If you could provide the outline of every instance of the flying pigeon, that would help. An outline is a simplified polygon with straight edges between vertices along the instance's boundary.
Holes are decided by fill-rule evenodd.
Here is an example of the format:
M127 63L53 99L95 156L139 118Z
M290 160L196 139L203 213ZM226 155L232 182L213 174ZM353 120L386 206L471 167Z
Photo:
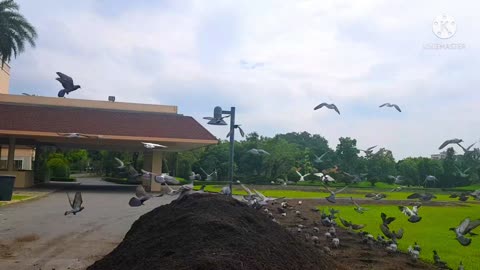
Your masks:
M461 170L456 166L455 167L457 171L457 173L456 173L459 177L464 178L466 178L470 175L466 173L472 168L467 168L467 169L463 171Z
M210 117L203 117L203 119L209 120L209 124L221 124L223 121L223 125L227 125L226 124L223 120L225 118L227 118L231 116L229 115L225 115L227 116L222 116L218 118Z
M314 163L315 161L315 163L319 163L323 162L323 157L328 153L330 152L328 151L324 153L320 156L314 155L315 157Z
M389 175L388 178L394 180L394 183L397 184L402 184L404 180L402 178L404 177L400 175L395 176Z
M99 138L102 136L98 135L90 135L79 133L56 133L60 136L68 138Z
M413 206L412 210L408 207L404 206L399 206L400 211L405 214L408 218L408 221L412 223L416 223L420 221L423 218L419 216L418 215L418 208L419 210L420 206Z
M380 200L387 197L387 195L382 193L369 193L365 194L365 197L370 198L372 198L374 200Z
M331 190L325 185L323 183L323 185L325 188L330 194L327 198L326 196L326 200L331 203L336 203L336 194L341 192L345 190L348 186L346 186L340 189L335 191L335 192Z
M66 93L68 95L69 93L78 89L81 88L80 85L74 85L73 80L71 77L60 72L56 72L56 73L59 77L55 79L61 83L64 89L60 90L58 93L58 97L64 97Z
M461 139L455 138L453 139L447 140L443 143L442 143L438 149L440 150L447 146L447 145L452 144L458 144L464 141Z
M300 179L297 181L302 182L306 180L304 178L309 175L310 175L310 173L306 173L308 174L303 175L298 171L295 172L300 176Z
M378 107L382 107L386 106L389 107L393 107L399 112L401 112L401 110L399 106L395 104L387 103L385 103L381 105Z
M262 149L257 149L253 148L249 150L246 152L254 155L270 155L270 153Z
M347 172L341 172L344 174L349 177L353 178L352 181L352 183L357 183L362 182L362 178L368 175L367 173L355 174L351 174Z
M322 103L318 105L313 109L315 110L319 109L323 107L325 107L329 109L333 109L334 110L340 115L340 111L339 110L335 104Z
M137 207L143 205L145 201L146 201L153 197L152 195L146 193L146 192L143 186L142 185L138 185L136 189L135 197L132 197L129 202L129 205L132 207Z
M239 127L242 125L234 125L234 130L235 128L239 129L240 135L243 137L245 137L245 134L242 128ZM226 136L227 138L230 137L230 130Z
M404 232L402 228L395 232L395 230L390 231L389 227L384 224L382 224L381 223L380 228L382 232L386 237L390 239L395 243L397 243L397 239L401 239L403 236L403 232Z
M217 172L215 168L214 171L211 173L210 174L206 173L206 171L202 168L200 168L202 172L206 175L206 181L211 181L217 178L218 174L217 176Z
M438 180L435 176L431 175L427 175L424 181L424 185L425 184L428 182L434 182L432 183L438 182Z
M116 157L113 158L119 163L119 166L116 168L120 169L124 169L125 167L124 162L118 158Z
M154 143L146 142L142 142L142 144L143 144L145 148L149 149L162 148L167 148L167 146L162 145Z
M350 221L347 221L343 219L341 217L339 218L343 226L347 227L346 228L355 230L359 230L365 227L365 225L363 224L354 224Z
M67 211L63 214L65 215L72 214L77 215L75 214L83 210L84 208L82 205L83 202L81 192L76 192L74 198L72 202L72 200L67 191L67 194L66 192L69 201L70 207L71 205L72 210Z
M350 197L353 204L355 205L354 210L359 213L362 214L369 209L360 206L357 202L353 200L353 197Z
M433 254L434 263L437 267L438 266L443 269L446 268L447 268L447 263L441 260L436 250L433 250L433 252L434 256Z
M459 143L456 144L460 147L461 147L465 154L466 153L473 152L470 150L476 143L476 142L472 144L466 148L464 147Z
M254 189L253 188L253 192L259 197L258 203L262 205L266 205L270 203L271 202L281 199L283 199L286 197L276 198L267 197L258 191Z
M456 238L461 245L466 246L470 245L471 241L473 241L469 238L465 237L466 234L473 235L477 235L471 232L471 231L480 225L480 219L475 220L471 221L469 218L465 218L460 224L458 227L448 229L454 231L456 235Z
M365 150L360 149L358 150L362 151L367 155L369 155L373 153L373 149L378 146L376 145L374 146L372 146L368 148Z
M429 201L434 198L438 198L434 195L429 193L422 193L424 194L418 193L413 193L406 198L409 199L420 199L422 201Z

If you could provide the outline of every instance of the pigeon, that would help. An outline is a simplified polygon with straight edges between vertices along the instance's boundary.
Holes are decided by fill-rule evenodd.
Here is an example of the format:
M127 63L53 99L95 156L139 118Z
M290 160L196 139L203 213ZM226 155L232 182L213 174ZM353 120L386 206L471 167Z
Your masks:
M129 202L129 205L132 207L137 207L143 205L145 201L146 201L153 197L152 195L146 193L146 192L143 186L142 185L138 185L136 189L135 197L132 197Z
M58 92L58 97L64 97L66 93L68 95L69 93L78 89L81 88L80 85L74 85L73 80L71 77L60 72L56 72L56 73L59 77L55 79L58 81L62 84L63 89Z
M471 241L473 241L469 238L465 237L466 234L473 235L477 235L471 232L471 231L480 225L480 219L475 220L471 221L469 218L465 218L460 224L458 227L454 228L449 228L449 230L451 230L455 232L456 236L456 238L461 245L466 246L470 245Z
M387 217L385 213L382 212L381 214L382 224L383 225L387 227L388 229L388 225L392 222L396 220L396 218L394 217Z
M439 267L443 268L447 268L447 263L441 260L436 250L433 250L433 254L434 264Z
M71 205L72 210L67 211L63 214L66 215L70 214L77 215L75 214L83 210L84 208L82 205L83 202L81 192L76 192L74 198L72 202L72 200L67 191L67 194L66 192L69 201L70 207Z
M209 124L221 124L226 125L226 123L222 120L225 118L227 118L231 116L229 115L225 115L227 116L222 116L217 118L211 117L203 117L203 119L209 120Z
M459 200L460 201L467 201L469 197L468 198L469 193L465 192L463 192L459 194L455 193L452 194L448 197L451 198L457 198L458 196Z
M270 204L269 203L280 199L284 199L286 197L276 198L267 197L258 191L254 189L253 190L253 191L258 197L259 198L258 203L264 205Z
M365 197L370 198L372 198L374 200L380 200L387 197L387 195L382 193L369 193L365 194Z
M351 174L347 172L342 172L342 173L351 178L353 178L352 181L352 183L357 183L362 182L362 178L368 175L368 174L365 173L361 174Z
M125 165L123 161L116 157L113 158L118 162L119 166L116 168L120 169L124 169L125 167Z
M434 198L438 198L434 195L429 193L422 193L424 194L418 193L413 193L406 198L409 199L420 199L422 201L429 201Z
M328 151L324 153L320 156L314 155L315 157L314 163L315 161L315 163L319 163L323 162L323 158L326 154L330 152L331 151Z
M381 223L380 228L382 232L385 236L393 241L393 243L397 243L397 239L401 239L403 236L403 229L399 229L398 232L395 232L395 230L390 231L389 227L384 224L382 224Z
M27 96L38 96L34 94L22 93L22 95Z
M420 206L413 206L412 210L408 207L404 206L399 206L400 211L405 214L408 218L408 221L412 223L416 223L420 221L423 218L419 216L418 215L418 208L419 210Z
M464 270L464 267L462 262L461 260L457 269L460 270Z
M214 171L211 173L210 174L206 173L206 171L202 168L200 166L201 171L206 175L206 181L211 181L217 178L217 172L215 168Z
M339 110L335 104L322 103L318 105L313 109L315 110L319 109L323 107L325 107L329 109L333 109L334 110L340 115L340 111Z
M413 261L417 261L419 257L420 253L421 252L415 249L411 247L413 246L409 246L408 248L408 252Z
M220 194L223 194L228 196L232 195L232 192L229 186L224 186L223 188L222 186L222 190L221 188Z
M196 174L196 173L192 171L189 177L189 180L193 181L197 180L201 180L201 176L200 174Z
M98 135L90 135L79 133L56 133L60 136L68 138L99 138L102 136Z
M166 173L158 174L146 171L142 169L141 172L142 172L144 177L151 177L153 176L154 181L160 184L169 183L167 184L173 185L177 185L181 183L174 177Z
M354 205L355 205L354 210L358 213L362 214L369 209L362 207L358 204L358 203L353 200L353 197L350 197L351 200Z
M386 106L389 107L393 107L399 112L401 112L401 110L399 106L395 104L387 103L385 103L381 105L378 107L382 107Z
M394 188L390 191L392 192L396 192L400 191L404 188L406 188L406 186L399 186Z
M394 184L402 184L403 182L403 176L399 175L395 176L389 175L388 178L394 180Z
M439 181L438 180L435 176L431 175L427 175L424 181L424 185L425 185L430 182L431 182L435 183Z
M246 152L254 155L269 155L271 154L266 151L262 149L256 149L254 148L249 150Z
M245 137L245 134L242 128L239 127L242 125L234 125L234 130L235 128L239 129L240 135L243 137ZM229 133L231 133L230 130L226 136L227 138L230 137L231 134Z
M469 150L476 144L476 142L472 144L466 148L464 147L459 143L456 144L461 147L465 154L473 151Z
M167 148L167 146L162 145L154 143L146 142L142 142L142 144L143 144L145 148L149 149L162 148Z
M466 178L469 177L469 174L466 173L472 168L466 168L468 169L461 171L463 170L460 170L456 165L455 167L457 171L456 174L457 175L462 178Z
M297 181L302 182L306 180L304 178L309 175L311 174L309 173L308 173L304 175L303 175L298 171L296 169L296 173L300 176L300 179Z
M343 226L344 226L349 229L355 230L359 230L365 227L365 225L363 224L354 224L350 221L347 221L343 219L341 217L339 218Z
M326 196L326 200L331 203L336 203L336 194L345 190L348 186L346 186L340 189L335 191L335 192L331 190L324 184L323 185L325 188L330 194L327 198Z
M453 139L447 140L441 144L439 148L438 149L440 150L447 146L447 145L452 144L456 144L460 145L458 144L464 141L461 139L455 138Z
M371 155L373 153L373 149L378 146L376 145L374 146L372 146L368 148L365 150L360 149L358 150L362 151L367 155Z
M476 200L480 200L480 188L479 190L475 190L475 191L470 193L470 197L471 196Z

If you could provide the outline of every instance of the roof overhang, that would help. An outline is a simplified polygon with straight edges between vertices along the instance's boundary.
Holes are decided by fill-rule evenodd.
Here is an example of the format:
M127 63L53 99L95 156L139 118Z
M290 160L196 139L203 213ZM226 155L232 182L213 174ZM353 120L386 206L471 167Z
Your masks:
M217 139L193 118L177 114L177 106L171 106L110 102L85 100L24 96L0 95L0 139L0 143L5 144L7 137L16 137L18 144L32 144L55 145L59 147L72 148L100 149L122 151L140 151L144 149L141 142L149 142L161 144L168 147L161 151L184 151L218 143ZM72 132L90 135L98 135L100 138L66 138L58 133L74 133Z

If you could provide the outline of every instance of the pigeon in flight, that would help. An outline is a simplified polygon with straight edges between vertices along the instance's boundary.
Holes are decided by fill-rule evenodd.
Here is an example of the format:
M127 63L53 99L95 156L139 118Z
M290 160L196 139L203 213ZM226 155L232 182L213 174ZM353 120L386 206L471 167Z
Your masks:
M425 186L426 184L431 182L436 183L438 183L438 179L435 176L431 175L427 175L424 181Z
M468 168L462 171L463 170L460 170L455 164L455 167L457 171L455 174L456 174L460 177L462 178L466 178L469 177L469 174L466 173L472 168Z
M368 148L365 150L360 149L358 150L362 151L367 155L369 155L373 153L373 149L378 146L376 145L374 146L372 146Z
M79 133L56 133L60 136L68 138L99 138L102 136L98 135L90 135Z
M477 234L472 233L471 231L480 225L480 219L475 220L471 221L469 218L465 218L460 224L458 227L448 229L454 231L456 235L456 238L461 245L466 246L470 245L471 241L472 241L471 238L470 238L465 237L466 233L472 236Z
M241 136L244 137L245 137L245 134L242 128L240 126L242 125L234 125L234 129L238 129L240 133ZM227 138L230 137L230 130L226 136Z
M393 107L399 112L401 112L401 110L399 106L395 104L387 103L385 103L381 105L378 107L382 107L386 106L389 107Z
M447 145L451 144L455 144L460 145L458 144L464 141L461 139L455 138L453 139L447 140L441 144L439 148L438 149L440 150L447 146Z
M206 175L206 181L211 181L215 179L217 179L218 173L217 175L217 171L215 168L213 172L209 174L202 168L200 168L202 172Z
M359 213L362 214L369 209L360 206L357 202L353 200L353 197L350 197L351 200L354 205L355 205L354 210Z
M319 109L323 107L325 107L329 109L333 109L334 110L340 115L340 112L336 105L332 103L333 104L324 103L322 103L318 105L313 109L315 110Z
M246 152L254 155L270 155L270 153L262 149L256 149L254 148L249 150Z
M323 185L325 188L330 194L330 195L326 197L326 200L331 203L336 203L336 194L337 194L345 190L348 186L346 186L338 190L334 191L330 190L327 186L323 184Z
M22 93L22 95L27 96L38 96L34 94Z
M223 120L225 118L227 118L231 116L229 115L225 115L227 116L222 116L218 118L210 117L203 117L203 119L209 120L209 124L221 124L223 122L225 126L225 124Z
M67 191L67 194L66 192L69 201L70 207L71 205L72 210L67 211L63 214L65 215L72 214L77 215L75 214L83 210L84 208L82 205L83 202L81 192L76 192L74 198L72 202L72 200Z
M461 147L465 154L466 153L473 152L470 150L476 143L476 142L472 144L466 148L464 147L459 143L456 144Z
M387 197L387 195L382 193L367 193L364 197L371 198L374 200L379 200L383 199Z
M352 178L352 183L357 183L362 182L362 178L368 175L367 173L355 174L351 174L347 172L341 172L347 176Z
M389 175L388 178L394 180L394 183L397 184L401 184L405 181L402 178L404 177L400 175L395 176Z
M143 144L145 148L149 149L162 148L167 148L167 146L162 145L154 143L144 142L141 143Z
M60 72L56 72L56 73L59 77L55 79L61 83L64 89L60 90L58 93L58 97L64 97L66 93L68 95L69 93L78 89L81 88L80 85L74 85L73 80L71 77Z
M363 224L354 224L350 221L347 221L343 219L340 217L339 216L340 222L341 220L342 225L349 229L354 230L359 230L365 227L365 225Z
M116 157L113 158L117 161L117 163L120 165L116 168L120 169L124 169L125 167L125 165L123 161Z
M137 207L143 205L145 201L146 201L153 197L152 195L146 193L146 192L142 185L138 185L136 189L135 197L132 197L129 202L129 205L132 207Z
M423 218L419 216L418 215L418 208L419 210L420 206L413 206L412 210L408 207L404 206L399 206L400 211L405 214L408 218L408 221L412 223L416 223L420 221Z
M308 173L304 175L303 175L298 171L296 169L296 173L300 176L300 179L297 181L302 182L306 180L304 178L309 175L311 174L309 173Z
M330 152L328 151L324 153L320 156L314 155L315 157L314 163L315 161L315 163L319 163L323 162L323 157L328 153Z
M420 199L422 201L429 201L434 198L438 198L434 195L429 193L422 193L424 194L418 193L413 193L406 198L409 199Z

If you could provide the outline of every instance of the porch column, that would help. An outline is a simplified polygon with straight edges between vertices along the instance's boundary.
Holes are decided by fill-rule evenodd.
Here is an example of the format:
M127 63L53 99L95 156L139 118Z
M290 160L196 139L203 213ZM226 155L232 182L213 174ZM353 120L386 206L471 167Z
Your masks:
M15 137L9 137L9 147L7 163L7 171L13 171L15 170L14 166L15 148L15 141L16 141Z
M162 165L163 153L160 151L153 150L155 151L145 151L144 154L144 170L160 175L162 172ZM147 188L150 191L156 192L161 191L161 185L158 183L154 181L154 177L152 177L148 180L143 180L143 186Z

